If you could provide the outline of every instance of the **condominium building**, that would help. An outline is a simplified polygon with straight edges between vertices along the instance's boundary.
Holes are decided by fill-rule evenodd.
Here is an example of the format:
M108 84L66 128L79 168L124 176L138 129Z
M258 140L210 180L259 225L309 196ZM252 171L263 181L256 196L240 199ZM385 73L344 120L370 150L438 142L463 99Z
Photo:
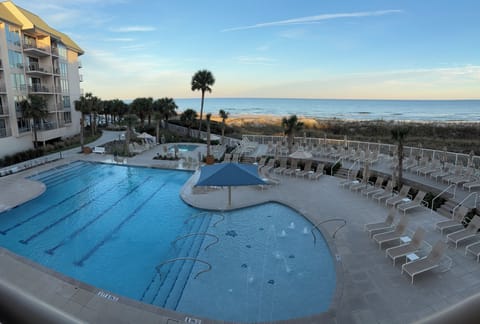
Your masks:
M36 123L37 135L38 142L42 143L76 134L80 131L80 115L74 108L74 103L81 95L80 83L82 78L78 71L81 66L78 57L85 52L71 39L66 35L52 28L38 16L24 9L17 6L11 1L0 2L0 158L6 155L32 148L34 139L32 128L32 120L23 117L19 103L31 95L41 96L46 100L49 115Z

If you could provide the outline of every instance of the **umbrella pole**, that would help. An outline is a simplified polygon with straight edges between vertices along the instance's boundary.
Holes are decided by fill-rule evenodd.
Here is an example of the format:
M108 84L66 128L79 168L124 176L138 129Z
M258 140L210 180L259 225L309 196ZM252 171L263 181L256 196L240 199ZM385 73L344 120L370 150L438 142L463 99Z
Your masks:
M228 205L231 206L231 186L229 186L228 189Z

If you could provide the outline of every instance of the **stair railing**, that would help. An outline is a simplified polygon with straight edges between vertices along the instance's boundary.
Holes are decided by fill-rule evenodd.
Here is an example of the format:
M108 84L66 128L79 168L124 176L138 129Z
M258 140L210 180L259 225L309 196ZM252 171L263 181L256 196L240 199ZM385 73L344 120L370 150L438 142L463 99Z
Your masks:
M199 262L207 265L208 267L209 268L199 271L194 277L195 280L200 274L210 271L212 268L211 264L210 263L199 259L188 257L180 257L178 258L170 259L165 261L161 263L157 266L155 268L158 273L161 274L160 269L163 265L174 262L179 261L190 261Z
M453 208L452 213L454 216L455 214L456 209L462 205L464 205L462 204L470 198L470 197L475 196L475 201L474 205L475 209L477 207L478 193L479 192L473 192L468 195L459 203Z
M339 230L345 226L346 226L347 222L345 219L339 218L334 218L330 219L324 220L316 224L311 228L311 232L313 237L314 242L314 246L316 243L316 236L314 230L315 229L319 230L318 227L320 225L329 222L334 221L338 221L343 223L336 228L332 235L332 238L335 239L336 234Z
M434 204L435 200L448 191L452 186L454 187L453 198L455 198L456 192L456 186L455 184L451 184L447 187L441 192L432 199L431 213L433 213L434 209Z

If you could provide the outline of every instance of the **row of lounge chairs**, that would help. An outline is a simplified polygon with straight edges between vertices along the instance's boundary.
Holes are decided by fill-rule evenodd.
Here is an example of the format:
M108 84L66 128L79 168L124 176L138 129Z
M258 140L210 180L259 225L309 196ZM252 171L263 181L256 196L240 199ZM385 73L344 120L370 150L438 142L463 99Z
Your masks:
M312 161L307 159L303 170L298 168L298 159L291 159L291 163L290 166L287 166L287 158L280 158L280 165L275 168L276 160L272 158L265 164L266 159L262 158L258 164L259 168L259 172L264 174L269 173L273 173L277 175L283 175L301 178L307 178L311 180L318 180L324 173L324 164L319 162L315 171L312 170Z
M385 221L377 223L365 224L365 230L369 232L369 236L378 243L381 249L383 243L392 242L404 242L401 244L392 246L386 249L385 253L386 257L390 257L394 266L398 258L406 258L406 262L402 266L401 274L406 273L411 277L411 282L413 285L414 277L417 275L439 267L444 253L447 247L446 243L440 240L434 245L426 256L420 257L416 254L422 250L422 244L424 241L425 231L422 227L417 228L412 237L405 236L406 227L408 222L407 216L403 215L395 226L392 225L396 215L396 210L392 207L389 212Z

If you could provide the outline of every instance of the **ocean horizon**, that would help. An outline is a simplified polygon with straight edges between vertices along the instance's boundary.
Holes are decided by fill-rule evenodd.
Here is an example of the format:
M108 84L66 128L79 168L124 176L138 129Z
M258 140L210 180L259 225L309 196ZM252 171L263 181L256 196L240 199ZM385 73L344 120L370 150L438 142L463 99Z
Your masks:
M358 120L415 121L468 122L480 122L480 99L452 100L397 100L375 99L301 99L279 98L213 98L205 97L204 113L218 114L220 109L227 111L231 116L240 115L262 115L285 116L295 114L302 117L325 119ZM200 98L179 98L175 100L180 112L190 108L200 112Z

